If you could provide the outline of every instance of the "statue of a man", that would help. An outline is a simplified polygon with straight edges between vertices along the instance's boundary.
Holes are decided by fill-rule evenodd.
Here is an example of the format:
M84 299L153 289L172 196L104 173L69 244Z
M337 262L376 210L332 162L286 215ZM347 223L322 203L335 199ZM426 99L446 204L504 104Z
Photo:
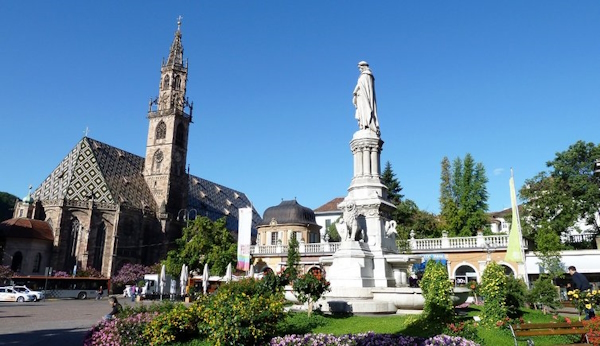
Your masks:
M378 121L374 82L374 77L367 62L362 61L358 63L358 67L361 73L359 77L353 93L353 103L356 109L355 117L358 121L359 129L369 129L379 135L379 125Z

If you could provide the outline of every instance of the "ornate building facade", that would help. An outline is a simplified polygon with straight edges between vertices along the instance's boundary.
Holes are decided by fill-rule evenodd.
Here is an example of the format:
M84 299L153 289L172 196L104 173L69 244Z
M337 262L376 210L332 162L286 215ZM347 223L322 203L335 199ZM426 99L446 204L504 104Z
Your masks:
M193 104L186 98L188 65L183 56L181 25L180 21L167 60L162 63L158 97L150 101L147 117L149 122L145 157L141 157L86 136L82 138L37 189L28 203L17 201L14 218L23 217L47 221L53 233L52 254L41 261L44 265L69 272L75 267L94 267L108 277L126 263L154 264L165 256L167 250L180 235L186 221L197 216L206 216L214 220L227 216L227 229L237 233L238 208L250 206L250 201L243 193L190 174L186 170L189 130L192 120ZM260 221L260 216L254 210L253 229ZM27 265L20 265L25 273Z

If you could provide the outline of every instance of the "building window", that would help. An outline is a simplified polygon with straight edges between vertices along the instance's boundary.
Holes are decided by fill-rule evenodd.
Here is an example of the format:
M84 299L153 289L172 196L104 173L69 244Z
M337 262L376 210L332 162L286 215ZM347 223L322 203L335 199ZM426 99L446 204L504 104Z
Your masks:
M184 147L185 145L185 137L184 128L183 124L180 123L177 127L175 142L175 144L181 147Z
M164 157L162 151L158 150L157 150L154 155L153 164L153 172L160 172L161 168L161 164L162 162Z
M164 139L166 136L166 129L167 131L166 124L162 121L160 121L156 128L156 139Z
M31 271L34 273L39 273L40 271L42 257L41 253L37 253L36 257L35 255L33 270Z
M18 251L13 255L11 266L11 270L15 272L20 272L21 270L23 258L22 252Z
M65 268L73 268L76 262L76 253L78 241L78 236L80 228L80 224L79 219L75 218L71 221L71 225L67 241L67 255L65 261Z
M106 227L104 223L101 223L98 228L95 241L94 250L93 267L101 272L102 268L103 254L105 245L105 241Z
M329 219L326 219L325 222L325 227L326 229L330 227L331 225L331 221L333 220Z
M175 75L174 79L173 86L175 90L180 90L181 86L181 77L179 75Z
M271 232L271 245L276 245L278 240L278 234L280 233L276 232Z

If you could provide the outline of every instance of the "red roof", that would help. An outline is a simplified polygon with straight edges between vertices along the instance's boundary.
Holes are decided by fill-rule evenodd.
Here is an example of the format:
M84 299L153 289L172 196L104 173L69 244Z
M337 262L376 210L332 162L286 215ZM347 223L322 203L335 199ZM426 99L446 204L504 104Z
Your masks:
M54 239L52 228L50 226L47 222L39 220L24 218L15 218L7 220L0 223L0 237L7 238L26 238L46 240L53 241Z
M314 210L317 214L319 212L323 212L338 211L339 210L337 206L340 203L344 200L344 197L337 197L339 198L335 198L321 206Z

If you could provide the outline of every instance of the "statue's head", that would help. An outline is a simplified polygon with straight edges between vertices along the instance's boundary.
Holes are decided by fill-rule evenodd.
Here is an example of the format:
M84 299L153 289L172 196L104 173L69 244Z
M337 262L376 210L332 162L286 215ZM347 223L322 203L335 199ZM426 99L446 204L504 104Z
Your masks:
M361 61L358 63L358 67L364 66L368 67L370 65L365 61Z

